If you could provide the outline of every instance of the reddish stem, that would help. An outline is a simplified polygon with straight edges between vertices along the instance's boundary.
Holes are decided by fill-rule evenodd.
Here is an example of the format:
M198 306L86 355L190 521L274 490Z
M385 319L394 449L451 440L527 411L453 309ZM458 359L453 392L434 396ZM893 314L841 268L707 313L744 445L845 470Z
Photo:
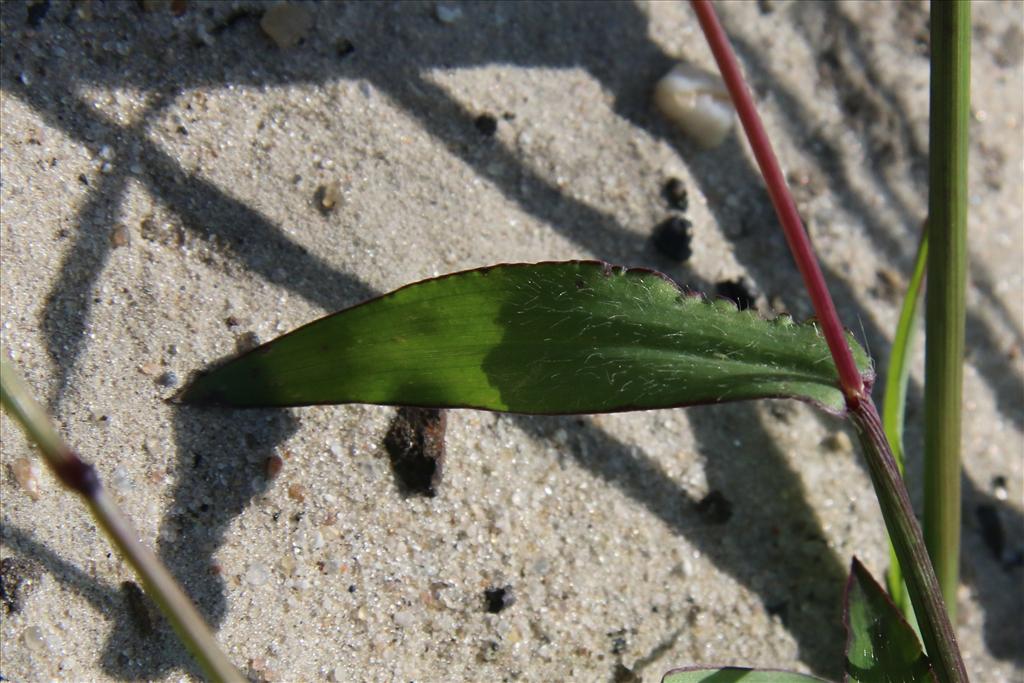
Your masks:
M766 184L772 202L783 228L785 236L812 302L819 323L836 365L848 408L854 411L866 394L863 379L857 368L822 273L767 135L745 83L738 63L709 0L690 0L727 87Z

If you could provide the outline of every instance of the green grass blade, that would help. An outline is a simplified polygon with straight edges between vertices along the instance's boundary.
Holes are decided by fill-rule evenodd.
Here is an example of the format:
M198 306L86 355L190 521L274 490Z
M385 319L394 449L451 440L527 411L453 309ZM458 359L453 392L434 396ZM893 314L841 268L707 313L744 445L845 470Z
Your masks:
M723 667L706 669L681 669L668 672L662 679L662 683L824 683L822 679L808 675L784 671L760 670L738 667Z
M929 279L926 307L924 509L923 533L951 619L955 624L959 562L961 496L960 483L961 414L965 321L968 129L970 101L970 4L966 2L936 2L931 5L931 39L932 53L929 146L929 218L930 245L927 270Z
M913 271L902 306L889 360L886 383L883 399L883 426L901 475L905 475L903 441L906 398L910 366L908 358L915 337L917 314L926 271L928 248L927 226L925 226L919 246ZM890 563L887 575L887 585L893 600L911 624L916 624L912 608L895 551L890 541Z
M915 633L864 566L855 557L846 588L845 623L847 630L846 667L846 680L861 683L875 683L879 681L889 681L905 683L935 683L930 664Z
M443 407L465 407L524 413L583 413L636 410L767 397L791 397L813 402L837 414L844 410L844 400L826 343L815 325L793 323L787 316L768 322L723 300L711 302L684 293L666 276L647 270L626 270L595 261L493 266L423 281L322 319L264 345L194 381L181 396L181 401L242 406L273 406L355 402ZM849 334L861 374L869 384L874 376L868 356Z

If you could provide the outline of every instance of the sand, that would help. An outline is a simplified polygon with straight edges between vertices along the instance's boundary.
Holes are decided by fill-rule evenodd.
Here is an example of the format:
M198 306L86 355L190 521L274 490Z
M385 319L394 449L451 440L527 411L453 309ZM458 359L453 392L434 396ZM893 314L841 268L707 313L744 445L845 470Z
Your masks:
M879 578L889 561L883 526L865 469L843 422L793 402L764 402L601 416L538 418L465 411L449 413L444 471L435 497L402 494L383 444L396 409L368 406L242 411L189 408L167 403L191 373L240 348L420 278L493 263L588 258L660 269L695 291L741 280L763 312L783 307L800 319L811 312L745 143L735 134L708 151L679 134L650 104L652 85L679 59L709 70L714 65L686 3L554 4L302 3L291 47L279 47L259 24L267 4L190 2L179 16L167 2L52 4L3 3L0 175L1 343L78 448L209 618L230 658L255 681L656 681L672 666L727 663L792 668L836 679L842 675L841 589L854 554ZM767 1L721 5L722 20L735 42L844 319L884 367L925 209L928 88L927 6L917 3L836 5ZM963 581L957 627L975 681L1020 681L1024 675L1021 550L1024 545L1024 314L1021 304L1024 239L1022 5L977 3L974 32L968 352L965 362ZM4 415L1 488L3 580L21 584L16 612L4 610L0 672L8 680L193 680L200 676L181 646L133 586L134 577L77 502L44 470L26 487L36 455ZM650 242L653 227L675 215L693 222L692 256L683 264L660 255ZM923 351L916 349L908 409L910 469L920 473ZM688 211L670 208L660 192L673 176L688 190ZM276 456L284 466L271 481L265 463Z

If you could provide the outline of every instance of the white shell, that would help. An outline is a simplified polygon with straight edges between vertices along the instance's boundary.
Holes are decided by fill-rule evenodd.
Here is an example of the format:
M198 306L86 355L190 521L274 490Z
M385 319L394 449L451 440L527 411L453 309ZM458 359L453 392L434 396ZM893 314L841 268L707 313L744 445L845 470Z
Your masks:
M734 119L733 110L726 87L719 76L700 71L686 64L678 64L658 82L654 94L655 103L662 113L680 127L683 132L705 148L715 147L722 143L732 128Z

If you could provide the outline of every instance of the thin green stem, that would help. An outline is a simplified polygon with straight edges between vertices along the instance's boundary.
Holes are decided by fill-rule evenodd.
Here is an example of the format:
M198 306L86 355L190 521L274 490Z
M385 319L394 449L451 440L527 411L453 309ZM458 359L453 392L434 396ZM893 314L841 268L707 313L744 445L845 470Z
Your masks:
M100 484L94 468L83 461L60 437L43 409L33 398L28 387L4 358L0 358L0 402L38 446L46 462L62 482L83 497L97 520L119 552L127 559L139 576L146 591L155 601L211 680L241 683L244 679L220 649L211 631L190 600L155 554L137 540L138 536L132 526Z
M931 47L932 51L929 150L929 225L931 247L928 259L929 286L926 301L924 516L925 538L951 618L955 618L959 567L961 497L960 482L961 410L965 315L968 134L970 98L970 6L968 2L934 2L931 9Z
M905 477L905 468L903 448L906 396L910 369L909 356L915 334L918 310L925 277L928 251L928 232L925 224L919 245L913 272L904 298L888 364L883 401L883 426L901 475ZM890 541L890 563L887 579L888 588L894 602L904 614L910 624L916 624L903 580L901 569Z
M944 605L935 572L929 559L921 529L914 515L908 495L873 401L867 399L849 414L857 429L877 497L899 562L906 574L906 583L918 622L926 650L932 661L936 675L941 683L966 683L968 678L956 641L955 633Z

